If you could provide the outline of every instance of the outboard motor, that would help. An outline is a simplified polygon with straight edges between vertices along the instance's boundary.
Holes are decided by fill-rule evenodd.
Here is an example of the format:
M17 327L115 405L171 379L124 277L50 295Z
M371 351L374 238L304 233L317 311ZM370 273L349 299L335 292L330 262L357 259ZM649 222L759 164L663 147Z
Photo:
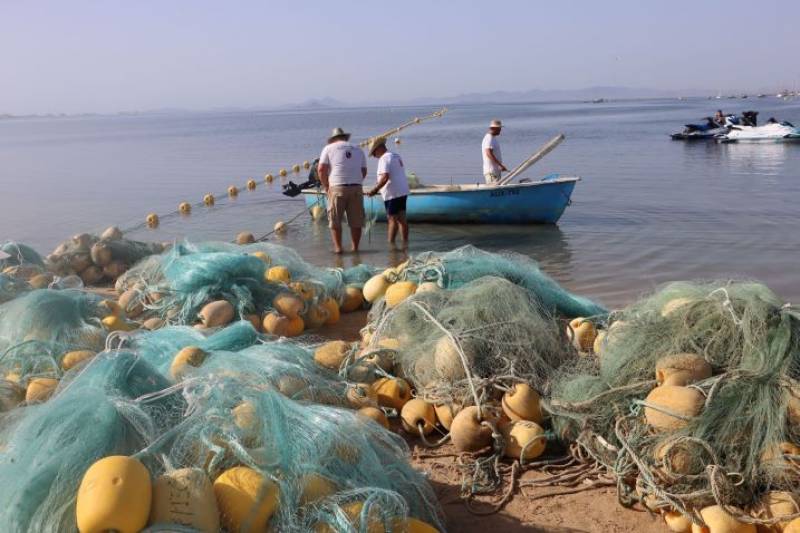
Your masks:
M283 185L283 190L282 194L291 197L295 197L301 194L302 189L317 188L321 185L318 177L317 168L319 159L315 159L312 164L309 172L307 181L298 185L291 181L287 184Z

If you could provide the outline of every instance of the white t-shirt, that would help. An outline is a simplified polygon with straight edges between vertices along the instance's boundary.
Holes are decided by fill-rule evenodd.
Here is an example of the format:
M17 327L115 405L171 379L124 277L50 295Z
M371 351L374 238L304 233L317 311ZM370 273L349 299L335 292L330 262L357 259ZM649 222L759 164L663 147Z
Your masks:
M486 149L492 149L495 157L498 161L502 162L501 150L497 136L494 136L487 132L483 139L481 152L483 159L483 174L492 173L500 175L501 167L494 163L486 154Z
M388 151L379 158L377 170L377 178L379 182L382 174L389 174L389 180L385 186L381 189L381 194L384 201L409 195L409 187L403 163L401 157L397 154Z
M329 183L330 186L344 185L360 185L363 181L362 169L367 168L365 155L361 148L346 141L337 141L325 146L322 151L319 160L319 164L325 164L330 166Z

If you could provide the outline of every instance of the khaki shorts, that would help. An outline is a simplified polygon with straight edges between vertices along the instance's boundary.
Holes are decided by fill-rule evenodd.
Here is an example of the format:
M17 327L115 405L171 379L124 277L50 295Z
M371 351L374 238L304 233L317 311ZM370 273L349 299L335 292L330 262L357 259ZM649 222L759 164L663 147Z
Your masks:
M363 199L363 190L361 186L330 186L327 198L327 206L329 222L329 227L333 229L340 229L342 226L342 219L346 215L349 227L355 229L362 228L365 220L365 215Z
M491 172L489 173L485 173L484 175L486 184L496 184L500 181L500 177L499 173L495 173Z

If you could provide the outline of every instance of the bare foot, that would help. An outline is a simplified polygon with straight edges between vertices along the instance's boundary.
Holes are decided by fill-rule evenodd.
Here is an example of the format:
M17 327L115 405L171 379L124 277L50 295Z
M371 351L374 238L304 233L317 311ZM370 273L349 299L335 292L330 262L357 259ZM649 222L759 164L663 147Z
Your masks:
M340 255L344 252L340 249L335 249L334 248L333 253L337 255Z

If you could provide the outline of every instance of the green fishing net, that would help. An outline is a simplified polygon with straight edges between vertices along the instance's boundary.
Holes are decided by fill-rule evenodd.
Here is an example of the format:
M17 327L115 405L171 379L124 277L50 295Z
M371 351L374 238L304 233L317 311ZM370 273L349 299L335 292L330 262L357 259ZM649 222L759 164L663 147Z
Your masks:
M32 265L44 267L44 262L40 255L34 250L28 246L20 243L10 241L0 245L0 252L3 252L11 256L6 258L0 258L0 272L7 267L25 265Z
M0 304L4 303L15 298L19 295L30 290L30 286L25 281L17 279L15 277L5 274L0 273Z
M577 441L586 452L616 476L622 501L648 500L651 507L673 508L685 512L715 504L747 508L769 490L795 491L800 477L790 444L800 442L798 379L800 375L800 315L761 284L749 282L718 282L714 283L674 283L610 316L602 325L606 335L598 347L600 353L559 369L549 406L557 432L567 441ZM709 373L667 390L667 401L644 400L657 384L656 363L674 354L690 354L711 366ZM669 401L680 394L697 399L692 407L700 412L683 411L680 404ZM668 416L669 428L651 421L654 416Z

